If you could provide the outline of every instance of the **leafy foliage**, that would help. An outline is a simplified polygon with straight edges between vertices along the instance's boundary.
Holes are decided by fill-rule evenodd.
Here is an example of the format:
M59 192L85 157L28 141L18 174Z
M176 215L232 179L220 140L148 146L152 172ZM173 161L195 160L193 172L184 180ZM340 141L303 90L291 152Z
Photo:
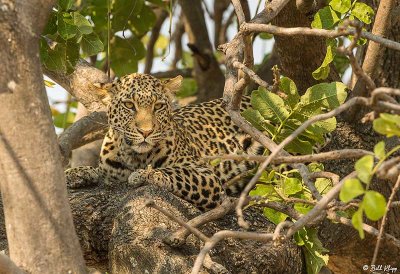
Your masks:
M105 63L105 47L107 43L108 21L108 6L109 2L112 16L111 23L111 30L110 61L112 70L119 76L137 71L138 63L145 55L145 48L142 39L155 23L156 17L149 5L152 2L165 8L165 3L161 1L152 1L136 0L132 1L122 0L91 0L79 2L79 6L75 6L73 0L59 0L57 8L53 10L49 21L42 36L40 45L42 60L47 69L54 71L71 73L80 57L96 56L101 61L96 64L103 67Z
M303 228L296 233L294 237L298 245L304 247L304 253L307 264L306 265L307 273L319 273L323 266L327 265L329 259L329 255L322 255L330 251L323 247L321 242L318 238L317 234L317 230L311 228L309 229Z
M400 146L396 146L387 153L385 149L385 142L381 141L374 146L374 155L367 155L358 160L355 165L355 169L357 172L357 178L349 179L345 181L342 188L339 196L342 201L347 203L362 195L361 200L358 206L358 210L352 215L352 223L355 229L357 229L361 238L364 238L363 223L363 218L364 214L369 220L376 221L383 217L386 211L386 200L384 196L378 192L371 190L369 190L372 179L383 162L394 153L400 149ZM378 119L374 120L373 124L374 130L389 137L395 136L400 137L400 132L399 128L400 124L400 116L386 113L382 113ZM374 159L380 160L377 163Z
M374 11L371 7L364 3L357 2L357 0L352 1L350 0L331 0L327 6L321 9L315 14L314 19L311 25L313 28L326 29L333 29L343 23L344 20L348 19L352 20L357 19L366 24L371 24L374 15ZM339 73L343 74L349 63L347 57L336 55L336 48L344 43L344 38L340 37L335 39L327 39L327 46L325 58L320 66L312 74L316 80L322 80L328 77L330 70L330 63L334 64ZM365 43L365 39L360 39L358 43Z
M293 198L297 199L293 206L294 210L301 214L306 214L314 207L307 202L313 200L309 190L304 186L300 175L297 170L278 170L272 170L268 171L264 171L259 180L259 184L249 194L254 197L257 196L260 201L267 201L285 203ZM298 245L303 247L306 258L307 269L308 273L318 273L322 266L326 265L328 259L328 255L322 255L329 251L324 249L316 234L316 230L304 228L295 234L295 239ZM287 215L272 208L264 207L263 212L264 216L270 221L277 224L289 218ZM316 187L322 195L332 188L332 183L330 179L318 178L315 183ZM324 165L313 163L308 165L309 171L322 171Z
M269 92L261 87L252 93L251 100L252 108L245 110L242 114L247 120L260 130L269 134L275 141L280 142L288 136L304 122L313 116L335 108L344 102L347 96L347 89L345 85L339 82L317 84L311 87L301 97L298 93L295 83L287 77L282 77L280 84L280 91L283 93L279 95ZM334 130L336 126L336 119L332 118L327 120L316 123L308 128L285 148L288 151L293 153L308 154L312 153L313 145L324 143L324 135Z

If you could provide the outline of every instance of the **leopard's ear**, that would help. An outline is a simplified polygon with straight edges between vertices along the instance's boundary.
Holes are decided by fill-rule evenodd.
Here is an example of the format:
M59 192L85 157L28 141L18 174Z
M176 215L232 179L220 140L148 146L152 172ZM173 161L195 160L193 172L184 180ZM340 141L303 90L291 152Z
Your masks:
M183 78L181 75L179 75L175 77L164 81L163 83L165 88L166 89L170 92L174 94L179 90L182 84Z
M96 93L100 98L104 104L108 105L113 95L112 91L111 93L112 83L93 83L91 84Z

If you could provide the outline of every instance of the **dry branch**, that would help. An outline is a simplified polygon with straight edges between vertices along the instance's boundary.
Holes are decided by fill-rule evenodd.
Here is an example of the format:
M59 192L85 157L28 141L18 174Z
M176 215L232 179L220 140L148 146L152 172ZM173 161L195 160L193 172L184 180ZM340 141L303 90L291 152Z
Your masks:
M379 233L377 238L377 242L375 247L374 252L373 258L370 265L374 265L377 259L379 249L383 235L385 226L387 221L387 216L392 204L395 197L395 196L400 188L400 176L399 176L393 188L389 198L384 216L382 217L382 221L380 226Z
M95 87L91 84L96 83L104 83L108 82L108 78L106 74L100 70L92 66L88 63L81 59L77 64L73 73L71 74L53 72L43 67L44 73L46 75L60 85L79 101L79 102L83 104L89 112L98 111L104 111L106 108L98 94L96 92Z
M340 29L336 30L314 29L303 27L285 28L272 25L257 24L251 23L245 23L241 26L240 31L247 33L251 33L264 32L276 35L285 36L305 35L308 36L319 36L329 38L333 38L350 35L355 35L356 31L355 29ZM389 48L396 50L400 50L400 43L396 42L374 34L364 31L362 31L360 35L361 37L375 42Z
M168 12L164 9L160 9L158 12L158 17L151 31L151 34L149 40L147 44L145 62L144 74L145 73L149 74L151 71L153 63L154 55L154 47L156 43L160 33L161 28L165 20L168 16Z
M81 146L96 140L103 138L108 128L107 120L107 116L105 112L93 112L88 115L83 117L73 124L62 133L59 135L58 140L63 160L63 164L67 165L71 151Z
M291 156L278 156L274 158L271 162L273 164L280 164L284 163L288 164L297 163L320 162L335 160L346 159L359 158L365 155L374 155L372 152L360 149L344 149L342 150L338 150L309 155ZM242 155L231 154L227 155L206 156L205 158L210 160L217 159L232 160L245 161L249 160L250 161L262 162L266 160L268 156L250 155Z

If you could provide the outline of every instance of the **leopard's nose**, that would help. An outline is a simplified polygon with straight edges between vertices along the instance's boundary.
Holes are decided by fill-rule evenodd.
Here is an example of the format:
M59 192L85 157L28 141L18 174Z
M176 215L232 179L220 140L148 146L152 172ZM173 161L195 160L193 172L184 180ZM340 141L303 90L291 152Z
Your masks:
M138 130L142 135L144 138L148 137L153 131L153 129L147 130L145 130L138 128Z

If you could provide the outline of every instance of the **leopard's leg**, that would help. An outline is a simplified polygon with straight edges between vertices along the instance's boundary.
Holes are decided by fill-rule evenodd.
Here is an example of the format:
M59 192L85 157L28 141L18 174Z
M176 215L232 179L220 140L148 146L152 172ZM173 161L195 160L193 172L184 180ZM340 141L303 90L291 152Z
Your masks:
M91 186L96 185L99 183L99 175L98 168L93 167L89 166L79 166L81 167L76 167L67 169L65 172L66 179L66 183L69 188L79 188Z
M202 210L209 210L219 205L222 201L225 194L218 177L214 174L213 170L203 165L191 164L189 165L175 165L168 167L156 169L140 169L133 172L129 177L128 182L129 184L137 187L145 183L153 184L166 189L181 198L193 204L198 208Z

